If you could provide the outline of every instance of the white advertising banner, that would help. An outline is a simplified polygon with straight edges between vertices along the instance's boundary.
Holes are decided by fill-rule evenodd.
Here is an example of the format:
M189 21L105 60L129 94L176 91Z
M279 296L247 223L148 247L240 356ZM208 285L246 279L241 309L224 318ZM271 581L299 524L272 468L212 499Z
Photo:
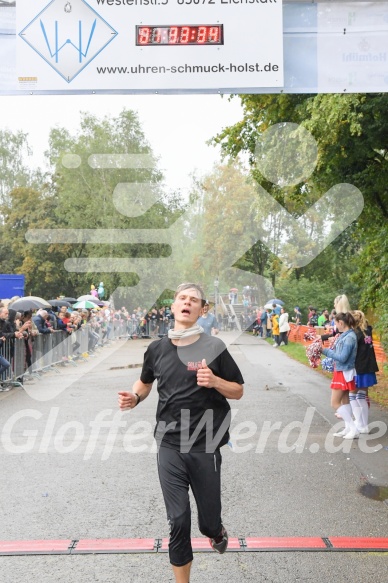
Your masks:
M282 0L51 0L17 0L17 72L18 88L40 91L95 90L127 91L188 90L264 87L283 87L283 41Z
M318 48L317 53L318 87L320 92L340 92L344 91L353 92L361 92L388 91L388 2L350 2L348 3L338 3L334 6L330 3L322 3L318 5Z

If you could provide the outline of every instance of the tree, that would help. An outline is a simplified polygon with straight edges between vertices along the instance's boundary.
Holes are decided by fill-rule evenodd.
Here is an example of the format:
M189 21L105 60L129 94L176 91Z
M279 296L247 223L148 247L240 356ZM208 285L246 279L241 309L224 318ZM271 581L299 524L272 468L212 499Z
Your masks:
M49 158L54 168L52 188L57 201L55 214L62 228L75 229L71 249L71 255L81 268L71 272L69 276L77 293L87 293L91 284L103 280L108 294L120 287L131 287L137 283L139 277L134 271L106 270L104 259L109 259L109 269L117 259L149 259L169 255L170 249L165 243L118 243L114 233L123 233L131 231L132 235L140 229L167 229L184 210L178 193L165 193L162 188L162 175L157 168L157 162L143 133L135 113L124 110L117 118L106 117L101 120L84 113L81 120L81 132L72 137L66 129L55 129L50 133ZM90 239L77 242L79 229L90 229ZM144 277L150 272L145 261L140 276ZM108 230L114 235L108 238ZM85 272L85 264L91 266ZM128 235L129 241L136 239Z
M27 167L25 166L24 161L25 156L31 155L31 151L28 145L26 134L20 131L13 133L7 130L0 130L0 206L5 203L9 202L9 194L12 189L29 185L31 174Z
M363 194L365 205L362 213L356 222L331 244L331 251L325 251L306 267L299 268L294 275L299 278L304 274L308 277L330 278L335 273L335 285L341 290L349 281L349 274L353 271L353 281L363 290L360 307L375 306L381 315L384 311L388 292L382 286L381 293L375 293L375 277L382 278L387 261L387 249L379 243L387 238L388 196L386 185L388 176L388 157L386 143L388 132L388 94L336 95L240 95L244 110L243 121L226 129L214 138L214 143L221 144L224 156L233 158L240 153L247 153L254 179L268 190L265 178L257 167L256 145L262 133L275 124L289 122L301 124L312 133L318 145L318 156L316 169L308 178L293 186L286 188L282 195L276 188L269 192L288 210L298 216L333 185L345 182L357 186ZM355 298L361 294L355 291Z
M51 172L44 176L38 169L29 176L30 186L11 188L1 209L5 221L0 226L2 241L0 255L4 270L26 274L26 289L36 295L56 295L60 293L77 296L88 292L92 283L97 286L103 280L107 295L118 289L118 301L130 297L131 305L143 305L145 284L150 297L157 298L160 293L161 278L157 276L158 262L170 255L172 240L179 242L182 238L181 225L176 222L185 209L180 192L167 192L162 183L163 177L134 112L124 110L118 117L98 119L86 113L82 115L80 129L74 137L66 129L56 128L51 131L47 155L51 166ZM17 168L22 168L22 156L10 166L8 184L17 183ZM169 232L169 228L176 223L178 227L171 231L171 238L158 236L159 232ZM115 268L119 261L127 262L127 268ZM11 141L16 152L22 141ZM143 287L131 288L141 279ZM145 229L145 237L137 239Z
M196 182L196 187L192 195L195 205L191 213L195 220L195 235L192 239L191 270L196 272L205 286L212 289L214 279L221 279L220 285L226 287L248 284L261 290L263 286L262 276L269 275L267 267L271 262L271 252L264 244L257 240L258 228L256 202L258 205L259 199L255 184L242 164L236 162L223 165L215 165L212 172Z
M26 285L27 295L36 295L46 297L56 297L63 285L63 262L66 257L67 249L56 245L29 245L26 239L27 232L33 228L53 228L57 226L54 213L55 201L53 197L30 188L16 188L9 193L9 205L3 205L4 221L2 228L2 244L1 251L2 267L5 272L14 273L23 273L26 277Z

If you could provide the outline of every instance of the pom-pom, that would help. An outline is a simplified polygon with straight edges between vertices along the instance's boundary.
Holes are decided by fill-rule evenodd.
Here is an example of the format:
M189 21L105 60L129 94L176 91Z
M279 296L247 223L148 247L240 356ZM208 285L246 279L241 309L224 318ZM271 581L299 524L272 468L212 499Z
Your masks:
M340 334L335 334L337 335L330 337L328 340L330 350L334 348L336 343L340 336Z
M322 349L322 345L320 336L306 348L306 355L309 361L310 366L313 368L317 368L320 364Z
M310 341L315 339L316 337L316 333L313 327L311 329L310 327L308 331L304 333L304 340L306 341Z
M333 372L334 370L334 360L332 359L333 358L327 357L323 359L321 363L322 369L328 372Z

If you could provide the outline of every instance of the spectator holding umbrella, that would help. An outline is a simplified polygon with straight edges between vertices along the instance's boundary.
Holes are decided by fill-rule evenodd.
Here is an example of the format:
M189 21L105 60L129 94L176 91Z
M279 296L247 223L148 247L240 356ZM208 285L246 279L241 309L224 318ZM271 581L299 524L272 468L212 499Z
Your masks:
M268 308L266 308L265 328L266 332L266 336L267 338L271 338L272 334L272 327L271 310Z
M238 288L232 288L230 289L229 298L229 303L232 304L236 304L237 302L237 298Z
M32 311L31 310L27 311L24 311L21 316L21 321L22 325L18 331L23 333L25 347L25 369L29 369L32 365L33 339L38 333L35 325L32 320Z

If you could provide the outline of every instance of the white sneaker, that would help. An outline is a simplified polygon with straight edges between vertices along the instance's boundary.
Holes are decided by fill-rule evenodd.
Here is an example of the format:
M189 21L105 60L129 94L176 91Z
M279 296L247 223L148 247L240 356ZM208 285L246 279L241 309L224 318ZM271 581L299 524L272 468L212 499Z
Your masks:
M348 433L348 429L344 428L344 429L340 431L333 434L333 436L339 437L343 437Z
M351 430L342 437L345 439L358 439L359 437L359 432L356 430Z
M278 344L274 344L273 347L276 348L278 347Z
M357 431L361 434L369 434L369 429L366 425L366 427L358 428Z
M284 346L285 344L286 343L282 342L281 341L280 346Z

